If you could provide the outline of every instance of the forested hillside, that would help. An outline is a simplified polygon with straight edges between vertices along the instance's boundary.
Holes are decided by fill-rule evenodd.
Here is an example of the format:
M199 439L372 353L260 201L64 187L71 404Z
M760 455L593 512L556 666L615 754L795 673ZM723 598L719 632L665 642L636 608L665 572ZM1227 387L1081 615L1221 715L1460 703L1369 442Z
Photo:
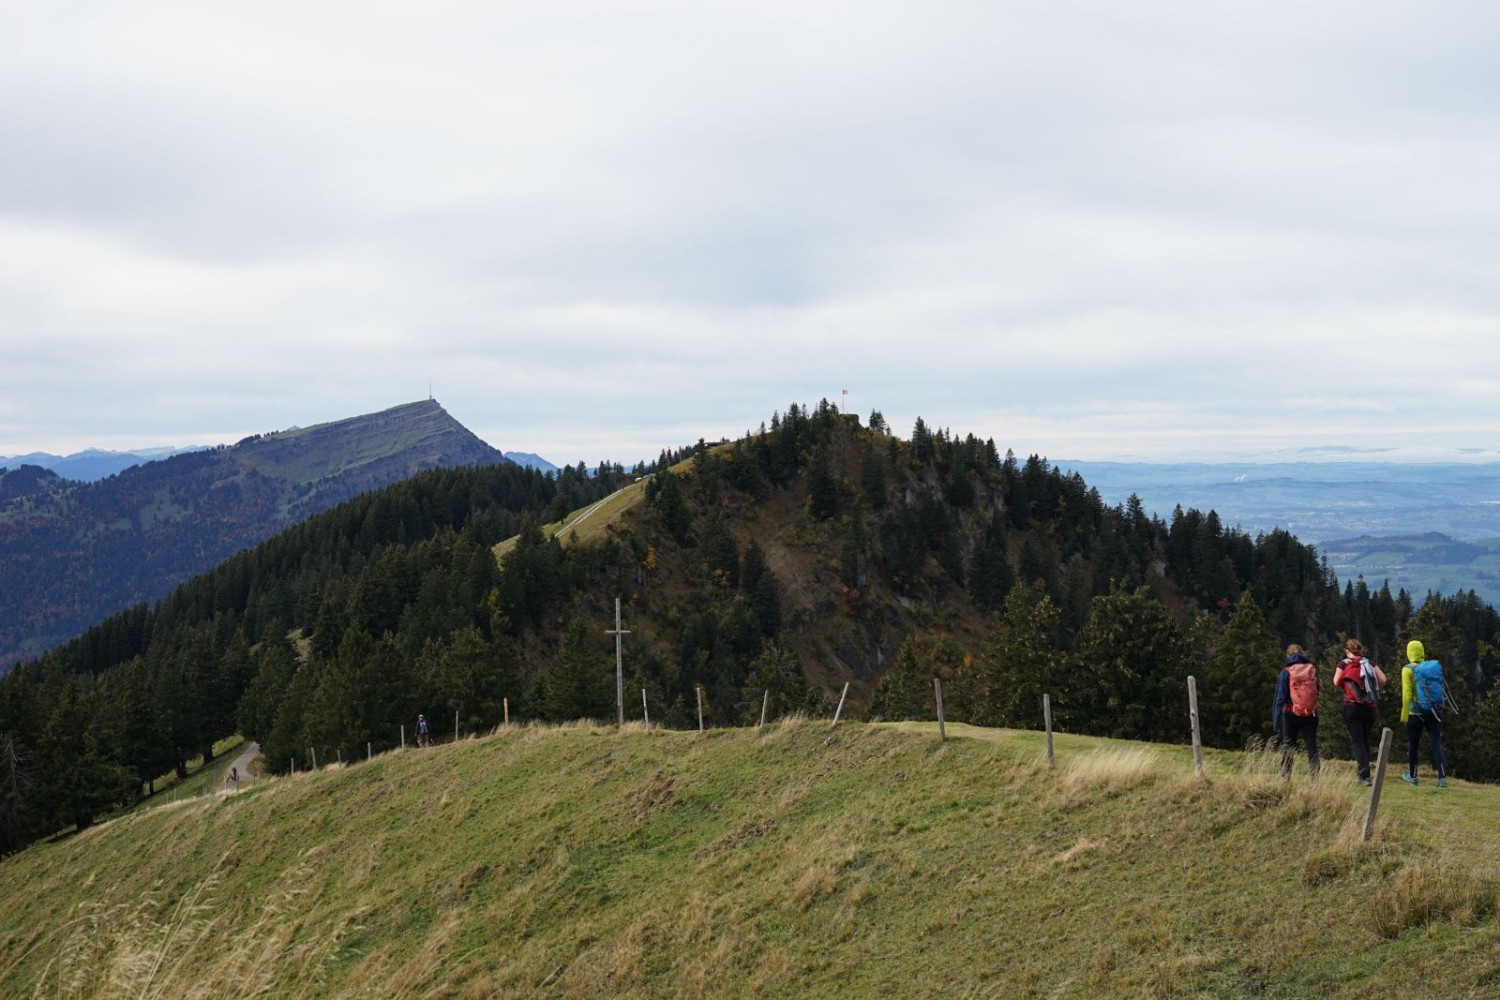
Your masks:
M314 513L427 468L501 463L504 457L464 428L430 399L343 421L248 438L236 445L186 454L133 467L96 483L73 483L31 467L0 474L0 672L24 658L33 658L109 615L139 602L159 599L180 583Z
M159 605L112 618L0 686L0 730L12 754L3 817L9 845L91 817L142 792L144 783L236 728L260 741L275 771L316 753L323 761L391 747L420 711L468 733L496 726L508 701L513 721L613 717L613 599L623 599L629 715L638 719L642 688L654 722L695 727L700 691L708 725L754 722L769 691L771 711L829 712L844 682L851 682L849 716L931 717L931 677L944 677L949 717L988 725L1039 726L1041 693L1051 694L1060 725L1078 733L1176 741L1186 739L1184 677L1198 676L1207 742L1232 748L1268 735L1269 700L1284 644L1297 641L1331 665L1343 635L1356 635L1390 668L1407 633L1447 664L1462 709L1447 735L1455 774L1473 779L1500 776L1500 702L1486 698L1496 667L1497 614L1471 594L1424 600L1337 582L1312 549L1282 531L1250 538L1195 510L1152 519L1133 500L1111 508L1079 477L917 421L908 441L894 436L877 412L865 425L827 405L795 406L736 442L665 455L640 504L611 525L602 540L562 545L539 528L627 482L622 468L567 469L556 479L513 467L429 472L313 519L187 584ZM1381 710L1392 722L1400 699L1387 698ZM497 563L492 547L519 535ZM1339 749L1337 726L1325 727L1330 749Z

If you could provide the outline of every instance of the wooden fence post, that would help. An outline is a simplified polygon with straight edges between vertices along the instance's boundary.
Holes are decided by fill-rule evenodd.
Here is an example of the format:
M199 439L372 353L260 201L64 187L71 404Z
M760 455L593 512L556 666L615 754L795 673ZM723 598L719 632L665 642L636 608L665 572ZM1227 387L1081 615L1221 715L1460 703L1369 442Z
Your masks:
M1191 730L1195 775L1200 778L1204 775L1203 755L1200 731L1200 724L1195 677L1190 675L1187 680L1191 726Z
M940 738L940 742L945 742L946 738L944 705L942 693L941 681L939 677L934 676L933 680L935 692L937 715L939 726Z
M455 743L460 739L459 727L460 711L456 708L455 713Z
M836 726L838 722L846 699L849 682L845 682L831 727Z
M1376 769L1372 777L1371 790L1367 813L1362 832L1362 841L1368 841L1372 832L1377 812L1387 766L1393 736L1391 728L1385 727L1382 731L1378 754Z
M1052 716L1049 693L1043 695L1043 706L1046 736L1047 758L1049 768L1055 765L1053 739Z
M695 691L697 699L697 705L699 726L700 732L704 731L704 726L702 702L702 691L701 686L695 684Z
M504 720L504 726L508 729L510 723L509 720L509 714L508 697L503 698Z
M647 700L647 692L645 688L642 688L643 715L645 727L649 730L650 726L649 715L649 708Z
M766 722L769 697L769 691L767 688L763 695L763 705L758 728L763 728Z
M310 748L310 752L312 763L312 770L317 770L318 766L316 756L315 748Z
M404 722L401 726L401 747L403 750L405 746L404 727Z
M367 762L372 760L372 746L371 742L367 742Z

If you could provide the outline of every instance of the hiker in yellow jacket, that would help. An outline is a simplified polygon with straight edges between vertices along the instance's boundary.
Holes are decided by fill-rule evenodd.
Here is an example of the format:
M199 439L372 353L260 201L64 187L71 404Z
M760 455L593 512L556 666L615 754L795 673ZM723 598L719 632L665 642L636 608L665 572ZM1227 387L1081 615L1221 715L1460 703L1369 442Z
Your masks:
M1441 743L1442 717L1446 699L1446 688L1440 662L1427 658L1421 641L1411 640L1407 646L1408 664L1402 668L1402 705L1401 720L1407 727L1409 770L1402 774L1402 779L1413 786L1418 785L1417 770L1418 747L1423 730L1427 735L1437 776L1437 787L1447 788L1446 762Z

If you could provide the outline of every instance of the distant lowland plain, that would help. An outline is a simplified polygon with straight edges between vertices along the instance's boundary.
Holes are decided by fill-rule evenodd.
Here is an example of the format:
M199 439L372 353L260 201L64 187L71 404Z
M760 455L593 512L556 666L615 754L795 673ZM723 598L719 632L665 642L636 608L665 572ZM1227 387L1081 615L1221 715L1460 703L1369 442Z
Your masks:
M1215 510L1225 527L1237 527L1252 536L1280 528L1315 546L1343 584L1363 579L1373 591L1388 581L1393 592L1403 587L1419 601L1428 590L1445 594L1473 590L1489 604L1500 603L1500 463L1414 463L1347 461L1263 463L1152 463L1055 460L1057 467L1080 474L1110 504L1124 503L1134 493L1147 511L1170 522L1175 509Z

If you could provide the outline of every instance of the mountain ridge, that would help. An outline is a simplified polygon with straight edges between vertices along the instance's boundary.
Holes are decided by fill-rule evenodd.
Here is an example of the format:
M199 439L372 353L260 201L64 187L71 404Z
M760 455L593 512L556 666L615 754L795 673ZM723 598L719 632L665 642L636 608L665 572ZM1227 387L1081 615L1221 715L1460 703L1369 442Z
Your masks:
M251 436L234 445L184 453L130 468L91 484L11 472L2 478L0 512L0 669L39 654L116 611L165 596L172 587L285 528L352 497L431 468L505 463L502 453L474 435L433 400L423 400L364 415L298 429Z
M0 467L38 466L50 470L65 479L81 482L94 482L134 466L164 459L179 454L202 450L209 446L190 446L186 447L157 447L119 451L95 448L89 448L66 455L58 455L46 452L34 452L13 456L0 456Z

